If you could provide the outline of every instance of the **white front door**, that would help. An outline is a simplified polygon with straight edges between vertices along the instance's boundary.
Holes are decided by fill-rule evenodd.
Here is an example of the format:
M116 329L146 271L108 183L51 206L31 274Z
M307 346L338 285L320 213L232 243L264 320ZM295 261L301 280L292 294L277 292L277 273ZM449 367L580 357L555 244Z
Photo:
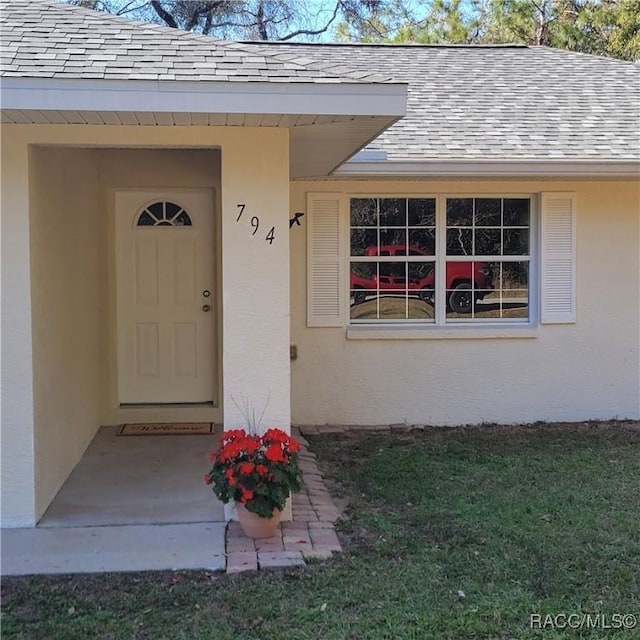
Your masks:
M214 295L213 250L214 246L213 193L207 190L137 190L117 192L115 200L116 234L118 376L119 402L123 404L134 403L204 403L214 400Z

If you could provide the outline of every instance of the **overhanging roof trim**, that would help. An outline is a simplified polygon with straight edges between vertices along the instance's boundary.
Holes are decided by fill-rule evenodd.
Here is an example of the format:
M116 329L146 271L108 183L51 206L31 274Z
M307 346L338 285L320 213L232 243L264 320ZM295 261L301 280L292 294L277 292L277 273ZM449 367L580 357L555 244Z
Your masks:
M607 160L575 160L544 158L529 159L513 158L503 160L433 159L410 161L348 161L336 169L332 174L337 177L481 177L603 177L640 178L640 160L633 159L623 160L617 159Z
M341 83L337 84L305 83L235 82L126 80L94 80L51 78L21 78L5 77L1 83L2 109L76 110L158 112L296 114L371 116L403 116L406 112L407 85L400 83L373 84L367 83Z

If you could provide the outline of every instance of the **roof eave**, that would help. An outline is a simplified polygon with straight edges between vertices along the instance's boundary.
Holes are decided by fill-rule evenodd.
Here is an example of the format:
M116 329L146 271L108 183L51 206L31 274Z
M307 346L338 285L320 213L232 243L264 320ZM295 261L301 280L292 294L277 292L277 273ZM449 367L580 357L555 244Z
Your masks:
M407 85L400 83L292 82L226 81L143 79L117 79L38 78L3 76L2 81L2 109L48 110L156 112L298 114L402 117L406 112Z

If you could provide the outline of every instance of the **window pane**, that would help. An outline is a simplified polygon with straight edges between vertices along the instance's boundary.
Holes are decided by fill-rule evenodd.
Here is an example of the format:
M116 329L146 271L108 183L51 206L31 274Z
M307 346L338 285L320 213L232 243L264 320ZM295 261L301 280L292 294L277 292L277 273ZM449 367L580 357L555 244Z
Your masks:
M409 255L427 255L431 256L435 255L435 229L426 229L422 230L409 230Z
M368 282L362 286L362 288L376 288L374 280L376 273L376 263L370 262L351 262L351 270L352 286L354 281L354 277L363 278Z
M163 206L163 202L156 202L148 207L147 210L154 216L159 220L164 219Z
M471 229L465 229L451 228L447 230L447 255L472 255L472 243L473 233Z
M351 228L351 256L376 255L377 253L377 231L374 229L359 229Z
M403 198L401 199L390 199L380 199L380 226L406 226L407 222L406 213L407 200Z
M380 290L393 292L406 290L407 277L406 272L406 262L379 262L378 265L378 282Z
M414 320L424 320L432 322L435 320L435 292L428 294L425 291L422 295L411 297L410 295L407 313L407 319Z
M183 212L178 215L174 220L174 224L178 226L191 226L192 224L191 220L187 213L183 211Z
M501 229L489 229L477 228L475 231L475 255L501 255Z
M387 295L382 295L382 293L378 301L378 317L382 320L391 320L406 319L407 314L406 310L407 304L407 300L405 294Z
M373 198L359 199L351 199L350 208L350 212L351 226L376 226L377 222L377 200Z
M166 202L166 215L167 219L173 219L182 209L181 207L171 202Z
M352 299L352 303L359 304L363 303L366 298L375 297L377 285L376 270L376 263L361 263L355 262L351 263L350 286L350 294Z
M504 290L502 302L503 317L508 318L528 318L528 289L521 289L519 290Z
M504 199L503 203L504 213L504 220L503 224L506 226L529 226L530 222L530 199Z
M352 303L350 309L350 318L354 320L373 320L378 319L378 306L379 302L376 291L358 291L355 298L352 298Z
M451 198L453 199L447 199L446 209L447 207L447 226L472 226L473 220L473 198Z
M358 292L357 296L361 296L361 298L356 297L357 303L351 304L350 311L350 318L353 320L375 320L379 319L379 305L380 301L375 290L371 292Z
M502 277L501 262L496 261L494 262L479 262L475 263L477 288L486 290L489 289L500 289L501 287Z
M435 308L433 302L426 301L420 297L409 297L407 313L407 319L414 320L424 320L433 322L435 317Z
M512 229L504 228L504 255L529 255L529 229Z
M407 248L406 245L406 229L380 229L380 248L379 255L406 255Z
M432 290L435 286L435 262L412 262L408 264L409 288L413 290L421 290L426 287Z
M446 292L447 308L447 317L457 318L459 317L466 318L472 311L474 295L473 286L472 282L460 282L456 284L452 284L451 288L447 288Z
M501 226L501 199L497 198L479 198L475 200L475 226Z
M502 318L502 311L500 297L500 292L485 290L474 292L475 299L472 313L472 317L478 319L484 319L494 320Z
M436 202L434 198L426 199L411 198L408 202L408 226L435 226Z
M146 210L139 216L137 224L139 226L152 226L157 222Z
M502 276L500 284L500 288L504 290L517 289L527 289L529 280L529 263L524 261L522 262L502 262Z

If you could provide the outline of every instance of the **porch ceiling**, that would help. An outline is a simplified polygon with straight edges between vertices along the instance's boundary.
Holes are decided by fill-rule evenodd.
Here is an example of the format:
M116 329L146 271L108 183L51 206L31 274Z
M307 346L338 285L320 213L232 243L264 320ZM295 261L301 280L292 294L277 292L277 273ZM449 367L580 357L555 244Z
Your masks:
M171 112L130 112L35 110L2 109L2 123L29 124L78 124L101 125L188 126L290 127L290 171L293 178L327 175L397 120L383 117L273 114L218 114Z

